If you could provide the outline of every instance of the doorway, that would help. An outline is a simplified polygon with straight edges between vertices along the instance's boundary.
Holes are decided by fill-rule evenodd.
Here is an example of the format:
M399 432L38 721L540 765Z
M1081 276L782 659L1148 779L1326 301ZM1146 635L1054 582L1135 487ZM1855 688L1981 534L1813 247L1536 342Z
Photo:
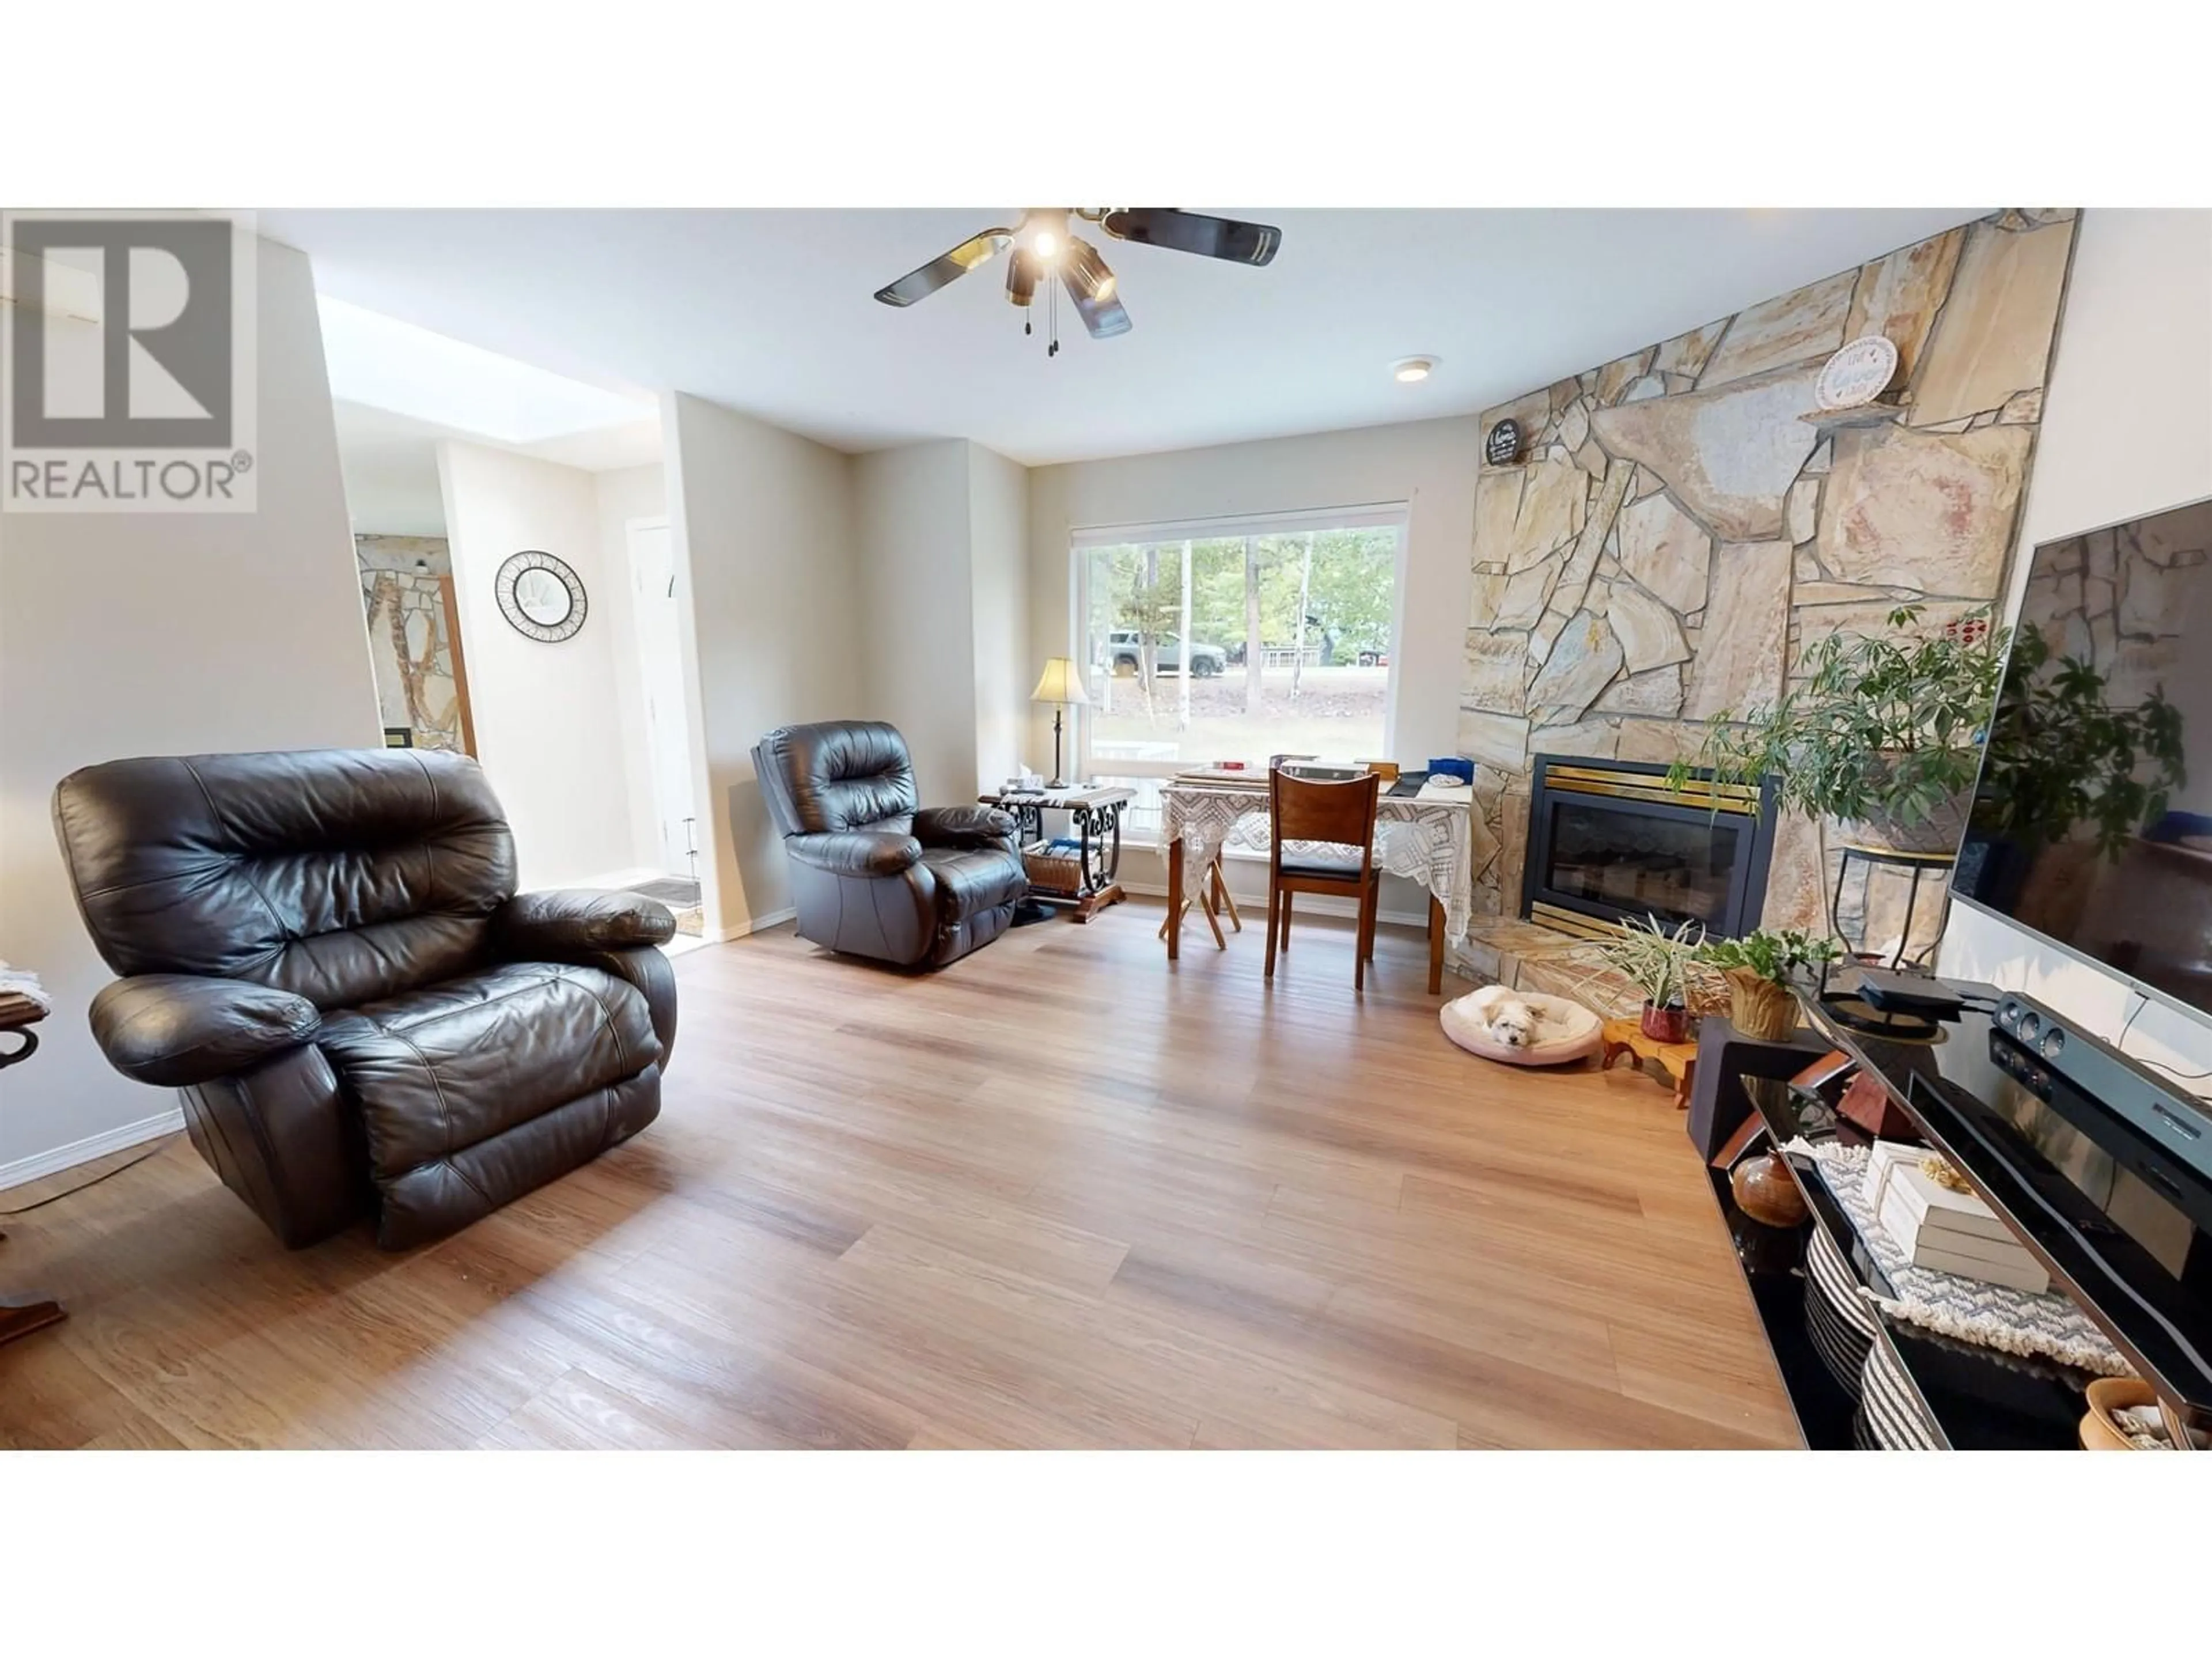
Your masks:
M626 526L631 573L634 620L643 691L660 868L670 877L690 884L690 904L698 904L699 858L690 753L690 722L682 665L682 633L672 536L666 519L631 520Z

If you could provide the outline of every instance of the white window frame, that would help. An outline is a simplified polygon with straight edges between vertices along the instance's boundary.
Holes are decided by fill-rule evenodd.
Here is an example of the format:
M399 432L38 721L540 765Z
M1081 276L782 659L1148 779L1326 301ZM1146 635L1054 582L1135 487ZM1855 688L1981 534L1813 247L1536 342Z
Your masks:
M1085 620L1089 615L1090 551L1098 547L1291 534L1310 531L1385 527L1396 531L1384 726L1385 754L1395 754L1404 630L1407 562L1410 535L1410 503L1397 501L1178 520L1081 526L1071 531L1068 632L1070 658L1089 670ZM1093 724L1087 708L1069 710L1075 717L1074 763L1078 776L1088 778L1103 772L1115 776L1169 778L1197 763L1190 760L1164 762L1118 757L1095 758L1091 749Z

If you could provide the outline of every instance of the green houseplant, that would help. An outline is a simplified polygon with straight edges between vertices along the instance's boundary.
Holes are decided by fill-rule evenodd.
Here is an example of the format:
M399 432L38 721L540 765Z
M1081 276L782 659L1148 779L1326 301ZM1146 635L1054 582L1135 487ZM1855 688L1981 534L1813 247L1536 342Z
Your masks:
M1761 928L1741 938L1704 941L1694 949L1693 960L1718 971L1729 988L1731 1024L1744 1036L1758 1040L1781 1041L1794 1032L1799 1019L1792 981L1795 973L1835 960L1843 948L1835 939L1800 930Z
M1668 782L1679 793L1703 767L1718 781L1754 786L1772 776L1779 806L1847 822L1856 840L1909 851L1949 852L1956 847L1980 759L1981 735L1996 698L2010 630L1990 628L1985 610L1934 632L1916 631L1920 609L1908 605L1888 614L1888 635L1829 634L1802 653L1800 679L1771 704L1718 712L1710 719L1699 751L1670 766Z
M1690 1016L1687 1005L1695 964L1695 953L1704 936L1697 923L1686 920L1670 931L1652 915L1642 924L1623 923L1618 935L1591 945L1589 954L1600 966L1616 970L1632 983L1644 999L1639 1025L1645 1035L1664 1043L1687 1040Z

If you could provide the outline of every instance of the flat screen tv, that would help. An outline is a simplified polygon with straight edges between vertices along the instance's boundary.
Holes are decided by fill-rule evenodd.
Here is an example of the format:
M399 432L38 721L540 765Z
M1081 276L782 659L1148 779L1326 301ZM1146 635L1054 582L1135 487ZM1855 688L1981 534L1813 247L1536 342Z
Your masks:
M2212 499L2036 547L1953 882L1954 893L2187 1009L2212 1016Z

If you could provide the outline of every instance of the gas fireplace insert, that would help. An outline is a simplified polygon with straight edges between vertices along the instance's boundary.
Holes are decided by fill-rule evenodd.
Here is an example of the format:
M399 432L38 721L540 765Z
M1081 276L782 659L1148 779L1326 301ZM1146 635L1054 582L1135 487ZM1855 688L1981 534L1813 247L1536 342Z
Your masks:
M1715 782L1708 774L1696 774L1679 795L1667 787L1663 764L1536 755L1522 902L1523 917L1570 932L1598 934L1621 922L1655 918L1665 927L1692 921L1712 936L1737 936L1758 927L1765 889L1775 817L1771 780L1760 787Z

